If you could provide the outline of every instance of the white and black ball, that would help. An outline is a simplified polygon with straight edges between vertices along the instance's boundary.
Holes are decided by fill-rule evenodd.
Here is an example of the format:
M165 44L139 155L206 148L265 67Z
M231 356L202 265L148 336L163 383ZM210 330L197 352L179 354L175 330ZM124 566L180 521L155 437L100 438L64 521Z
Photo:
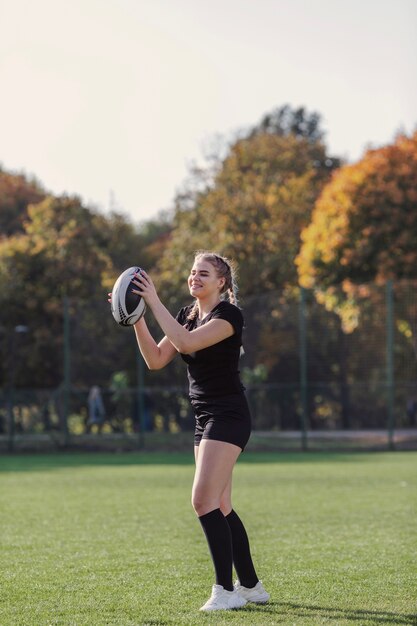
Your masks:
M138 266L134 266L125 270L117 279L114 285L111 296L111 311L114 318L117 323L122 326L132 326L143 316L146 310L146 306L145 302L141 296L132 292L133 289L137 289L137 286L132 283L135 274L139 274L142 269Z

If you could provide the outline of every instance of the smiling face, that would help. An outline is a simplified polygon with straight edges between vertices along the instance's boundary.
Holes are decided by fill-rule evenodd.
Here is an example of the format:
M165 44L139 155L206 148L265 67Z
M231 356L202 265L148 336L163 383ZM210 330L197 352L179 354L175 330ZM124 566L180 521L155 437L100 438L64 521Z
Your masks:
M215 267L210 262L202 260L196 260L191 270L188 280L188 287L192 296L200 299L205 298L211 298L215 296L219 297L222 289L225 283L225 279L218 277Z

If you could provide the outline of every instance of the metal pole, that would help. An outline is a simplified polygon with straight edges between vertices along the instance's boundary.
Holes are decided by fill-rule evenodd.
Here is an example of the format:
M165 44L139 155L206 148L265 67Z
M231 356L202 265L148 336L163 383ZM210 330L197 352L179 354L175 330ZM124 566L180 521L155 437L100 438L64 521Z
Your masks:
M138 444L139 448L145 448L145 409L144 386L144 361L142 355L138 349L137 362L137 404L139 415L139 431Z
M300 372L300 386L301 408L301 444L304 451L308 449L307 432L308 408L307 370L307 344L306 321L306 292L304 288L300 287L299 320L299 350Z
M15 333L13 328L9 339L9 357L10 361L9 368L9 383L7 393L7 420L8 442L8 452L13 452L14 448L15 421L14 410L14 396L15 374Z
M14 410L15 402L15 396L16 374L18 354L17 353L17 338L23 334L28 332L28 327L24 325L17 325L10 331L11 333L9 337L9 357L10 361L9 366L9 383L7 393L7 418L8 440L8 451L11 452L14 450L15 424L15 414Z
M68 425L68 421L70 406L71 380L71 369L70 346L70 325L69 304L69 300L67 296L64 296L63 304L64 320L63 328L64 332L64 391L63 414L63 423L62 425L64 433L64 446L67 446L69 441Z
M386 284L386 375L387 397L387 418L388 440L388 446L390 450L395 450L394 439L394 387L395 383L394 378L394 313L393 290L393 284L392 280L388 280Z

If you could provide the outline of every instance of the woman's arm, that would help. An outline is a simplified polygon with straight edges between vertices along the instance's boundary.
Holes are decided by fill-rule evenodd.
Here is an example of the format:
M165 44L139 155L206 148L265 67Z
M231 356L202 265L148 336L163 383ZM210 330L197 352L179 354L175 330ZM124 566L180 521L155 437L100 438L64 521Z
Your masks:
M197 351L215 344L233 335L234 331L232 324L225 320L219 319L212 320L203 326L192 331L189 331L178 322L169 312L160 300L150 277L142 270L141 275L136 278L138 279L131 281L139 288L133 292L140 294L145 300L147 304L151 309L159 325L170 342L179 353L188 354Z
M143 317L134 325L134 329L138 345L142 355L149 369L154 370L161 369L167 365L174 358L177 353L178 352L166 336L157 344L150 333L147 326L144 318Z

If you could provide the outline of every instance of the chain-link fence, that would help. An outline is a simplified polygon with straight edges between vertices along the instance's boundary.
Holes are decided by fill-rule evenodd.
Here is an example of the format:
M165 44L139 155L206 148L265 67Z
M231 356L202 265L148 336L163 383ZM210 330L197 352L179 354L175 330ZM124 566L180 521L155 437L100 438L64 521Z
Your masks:
M252 412L254 433L250 445L259 449L333 447L393 447L417 445L417 299L415 282L382 285L365 285L355 291L354 324L343 328L340 316L319 302L314 293L303 290L287 294L275 292L246 298L242 303L245 318L244 353L241 360L241 372ZM151 449L165 447L171 449L192 443L193 417L187 397L185 365L179 357L161 371L148 372L138 352L132 329L117 327L104 300L100 302L65 301L61 314L61 333L56 334L60 324L16 326L12 328L3 322L3 383L0 392L0 444L3 450L43 447L67 447L76 446ZM158 340L161 335L151 316L146 314L152 332Z

